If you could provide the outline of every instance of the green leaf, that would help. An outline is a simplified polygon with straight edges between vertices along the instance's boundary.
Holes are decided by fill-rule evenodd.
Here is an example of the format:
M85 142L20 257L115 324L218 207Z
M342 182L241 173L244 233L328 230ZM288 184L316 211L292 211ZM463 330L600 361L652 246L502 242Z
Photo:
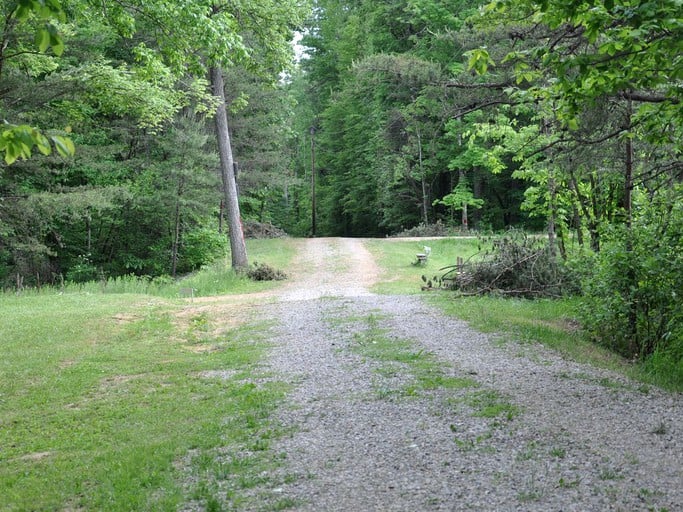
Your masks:
M73 156L75 153L75 147L71 139L67 137L61 136L51 136L54 143L58 153L64 158Z
M63 39L59 33L58 28L51 24L46 24L46 30L49 35L49 41L48 46L51 47L55 55L61 56L64 50L64 44ZM40 50L44 52L47 48L44 50Z
M35 138L35 142L36 146L40 152L44 155L49 155L51 152L51 148L49 140L45 135L39 133Z
M468 69L473 70L480 75L484 74L488 71L488 66L492 66L496 65L485 48L478 48L464 53L468 58Z
M7 141L5 148L5 161L9 166L13 163L19 158L20 154L18 147L11 141Z
M41 53L43 53L47 50L50 45L50 34L47 28L41 28L36 31L35 38L35 43Z

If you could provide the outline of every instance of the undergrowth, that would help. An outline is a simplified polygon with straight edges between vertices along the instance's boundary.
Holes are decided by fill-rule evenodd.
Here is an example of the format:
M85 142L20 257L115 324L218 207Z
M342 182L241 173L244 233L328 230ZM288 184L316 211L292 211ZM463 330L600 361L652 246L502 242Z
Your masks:
M63 294L141 294L167 298L207 296L231 293L247 293L261 291L274 285L269 281L277 281L286 278L286 274L277 268L287 266L296 252L296 241L291 239L248 240L248 248L252 257L261 261L251 266L247 272L237 272L231 266L229 257L225 257L203 266L197 271L176 279L166 275L158 276L135 275L133 274L108 278L103 276L98 279L82 282L64 281L54 286L26 287L5 290L0 296L20 295L27 296Z

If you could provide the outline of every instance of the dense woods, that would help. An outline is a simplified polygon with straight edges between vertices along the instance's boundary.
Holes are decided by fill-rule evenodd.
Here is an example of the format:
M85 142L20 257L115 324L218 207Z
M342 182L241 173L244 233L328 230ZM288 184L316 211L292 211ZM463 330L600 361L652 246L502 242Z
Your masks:
M317 0L311 5L299 0L230 1L212 0L164 1L15 0L1 2L0 109L5 122L0 143L0 281L5 288L94 279L129 274L156 276L187 273L225 253L229 239L234 268L248 265L239 218L273 223L293 235L388 236L419 225L490 232L513 226L548 233L549 250L577 274L583 297L585 326L589 335L630 358L663 357L678 372L683 360L683 225L682 176L683 23L680 0L589 0L568 3L557 0ZM290 41L301 35L299 60Z

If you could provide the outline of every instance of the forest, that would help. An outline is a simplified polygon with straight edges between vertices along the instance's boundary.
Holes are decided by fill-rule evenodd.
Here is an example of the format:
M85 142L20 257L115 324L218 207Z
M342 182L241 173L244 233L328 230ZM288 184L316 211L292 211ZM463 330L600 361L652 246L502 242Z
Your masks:
M314 0L3 0L0 57L0 109L4 123L0 137L0 284L7 290L126 276L181 276L230 251L234 268L248 266L242 231L252 223L271 224L293 236L383 237L404 233L496 233L512 227L547 235L549 252L575 274L582 299L583 325L591 337L631 359L660 358L670 371L683 373L683 147L683 5L681 0L579 0Z

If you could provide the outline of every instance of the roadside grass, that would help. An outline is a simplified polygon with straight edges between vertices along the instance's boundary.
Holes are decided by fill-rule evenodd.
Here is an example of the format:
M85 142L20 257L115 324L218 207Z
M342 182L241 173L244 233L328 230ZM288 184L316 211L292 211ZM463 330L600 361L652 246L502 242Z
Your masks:
M522 343L540 343L575 361L614 371L642 383L673 389L667 382L656 375L648 373L644 365L628 362L618 355L585 339L579 324L576 319L577 298L529 300L486 296L474 297L456 297L451 293L432 294L429 300L447 314L465 320L474 328L482 332L495 333L502 342L513 340ZM639 390L646 393L648 389L644 384Z
M675 373L652 372L651 365L630 362L586 339L577 320L578 298L530 300L490 296L458 297L453 293L442 291L421 292L429 294L429 300L449 315L466 321L474 328L482 332L495 333L502 342L512 340L531 343L540 343L573 360L618 372L642 383L674 391L683 391L683 382L670 376ZM440 275L439 269L455 263L457 256L466 259L479 253L479 240L475 238L454 238L413 242L388 240L371 240L366 242L366 246L373 254L383 270L382 283L374 287L374 292L388 294L417 294L423 284L421 275L426 275L430 279L435 275ZM427 266L423 267L410 265L424 244L433 248ZM647 393L647 386L643 385L642 391Z
M450 237L438 239L415 241L407 241L392 239L375 239L363 241L365 245L374 256L383 273L380 283L373 287L374 292L384 294L419 294L423 283L420 277L424 275L428 280L443 273L440 269L444 267L456 264L458 256L466 260L479 252L479 239L467 237ZM416 265L416 254L424 252L424 246L431 247L431 252L425 265Z
M181 330L172 320L178 305L148 296L129 294L105 295L69 294L46 296L18 296L1 295L0 362L0 509L8 511L39 510L174 510L195 499L199 509L224 510L245 499L243 489L263 484L264 475L281 462L269 449L271 440L280 435L278 426L271 423L270 413L280 404L287 389L283 383L271 380L255 383L247 377L258 373L257 365L266 348L264 324L245 325L214 336L198 321Z
M189 275L174 279L168 276L155 277L129 275L82 283L67 282L62 286L22 290L23 295L48 295L56 293L69 294L77 293L96 294L142 294L168 298L209 296L228 293L233 294L251 293L272 289L282 283L271 281L252 281L243 274L235 272L231 267L230 254ZM268 239L247 240L247 249L251 264L266 264L277 269L286 269L296 253L301 240L286 238Z

